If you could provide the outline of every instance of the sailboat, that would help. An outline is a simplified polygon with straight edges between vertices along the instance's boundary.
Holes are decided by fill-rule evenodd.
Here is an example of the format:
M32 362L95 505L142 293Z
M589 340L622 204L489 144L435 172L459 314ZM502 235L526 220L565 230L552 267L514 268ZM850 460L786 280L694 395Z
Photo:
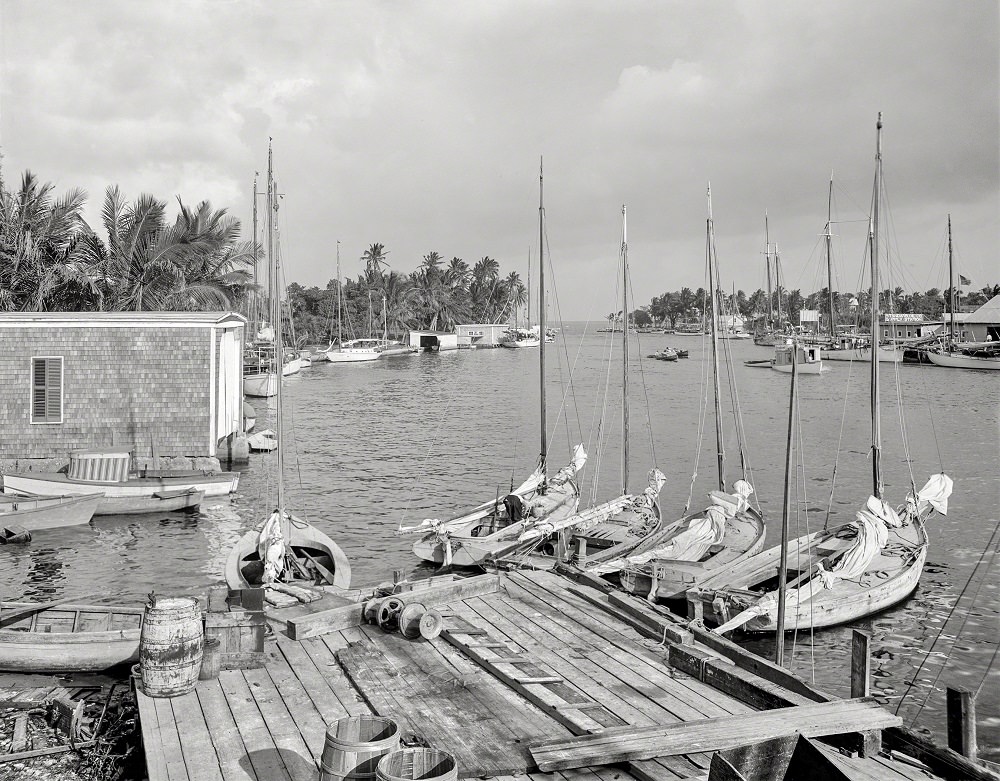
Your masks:
M833 176L831 175L828 193L828 215L824 233L826 254L828 307L829 308L827 338L822 344L821 359L831 361L869 361L872 341L871 335L866 337L855 334L837 334L832 272L832 220ZM880 362L898 363L903 361L903 348L893 343L884 344L879 343L877 347L877 357ZM877 336L874 341L878 342L876 329L871 332Z
M622 485L621 496L560 519L551 519L523 530L505 546L495 549L490 556L491 564L510 568L524 565L535 567L569 558L569 547L575 547L578 566L584 566L584 561L603 561L610 557L623 556L660 529L662 521L659 495L666 478L655 466L647 475L647 487L642 494L635 495L628 492L629 472L629 333L622 329ZM622 312L628 312L628 286L629 278L626 206L622 206L622 241L620 250L622 298Z
M540 452L538 466L524 482L508 494L485 502L460 515L446 520L426 519L414 526L398 528L397 534L421 534L413 546L414 554L422 560L439 565L464 567L481 566L486 559L517 540L528 529L544 522L553 522L573 515L578 508L581 492L574 478L586 461L586 454L582 444L575 446L570 462L554 475L548 475L548 453L546 424L545 349L543 339L539 345L540 433ZM539 234L539 333L545 333L544 212L542 193L543 178L540 165Z
M955 338L955 296L951 218L949 214L948 219L949 277L949 288L951 292L949 331L949 336L943 347L926 351L927 358L935 365L950 368L1000 370L1000 343L991 341L959 343Z
M265 587L267 603L279 609L296 608L301 604L317 603L322 610L327 596L349 586L351 573L348 559L338 545L323 532L291 513L285 506L283 475L283 447L278 447L276 457L276 507L260 528L251 529L237 541L227 559L225 567L225 579L231 589ZM267 211L268 215L267 234L269 268L276 281L279 275L273 231L274 213L274 192L272 150L269 142L268 158ZM283 435L281 383L278 383L276 395L276 432L279 442ZM275 352L280 363L282 353L282 337L280 327L275 333ZM272 300L274 322L280 323L279 301Z
M773 632L786 629L825 627L856 620L896 604L911 595L918 583L927 554L928 540L924 521L935 509L945 515L953 481L944 473L934 475L920 491L913 490L896 510L883 499L884 482L881 467L881 428L879 398L879 360L870 350L873 489L853 522L809 534L779 545L709 579L688 593L689 613L717 626L715 632L722 633L740 628L754 632ZM872 291L879 290L879 230L882 174L881 113L878 118L875 185L869 235ZM871 333L878 333L878 295L873 296Z
M243 390L245 396L260 398L270 398L277 394L278 378L274 353L274 333L271 327L259 321L260 311L260 298L255 295L250 298L249 318L250 322L248 332L253 335L250 342L245 348L243 358ZM257 179L255 174L253 185L252 225L253 229L253 269L255 290L257 283L257 260L258 256L257 229ZM271 311L270 300L270 274L269 276L268 299L268 317Z
M708 193L709 213L707 224L706 254L711 296L711 328L715 397L718 475L718 489L709 495L710 505L705 511L687 515L647 535L630 549L613 547L580 561L578 566L592 573L606 576L616 572L623 587L632 592L653 598L672 598L680 595L703 578L720 568L736 564L761 550L764 536L764 522L759 512L750 507L748 499L754 490L746 479L747 471L744 463L743 477L734 484L734 494L726 494L722 433L718 344L718 274L714 245L714 225L711 208L711 189Z

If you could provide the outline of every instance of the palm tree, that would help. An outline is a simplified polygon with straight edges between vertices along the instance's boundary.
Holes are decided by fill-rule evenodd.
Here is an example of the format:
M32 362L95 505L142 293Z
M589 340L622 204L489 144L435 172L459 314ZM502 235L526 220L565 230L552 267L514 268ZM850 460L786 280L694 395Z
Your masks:
M381 290L384 284L384 274L382 267L389 268L385 260L389 252L385 250L384 245L377 243L373 243L369 247L363 254L361 258L365 265L364 279L370 288Z
M472 299L472 304L482 322L496 322L499 315L497 298L499 275L499 262L485 255L473 268L470 292Z
M77 309L80 303L95 294L91 278L86 274L81 248L90 232L81 214L86 197L84 190L74 189L59 198L53 198L53 184L40 182L30 171L24 171L18 193L8 193L0 177L0 310Z

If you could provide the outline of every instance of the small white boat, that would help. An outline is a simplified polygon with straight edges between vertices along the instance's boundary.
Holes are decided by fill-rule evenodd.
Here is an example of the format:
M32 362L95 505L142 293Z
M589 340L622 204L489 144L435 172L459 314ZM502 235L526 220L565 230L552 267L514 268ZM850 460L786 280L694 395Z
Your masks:
M325 352L327 360L332 363L353 363L375 361L382 357L387 343L385 339L366 338L347 341L336 347L331 347Z
M46 473L40 472L3 474L3 493L25 493L46 496L72 496L101 495L101 500L95 511L96 515L127 513L136 511L118 508L132 505L114 500L148 499L157 495L175 497L181 492L194 491L209 497L228 495L237 489L240 476L238 472L204 473L200 472L172 473L156 476L133 476L129 474L130 454L126 452L95 450L81 450L72 452L67 472Z
M249 435L247 439L249 448L251 452L270 452L276 449L278 445L276 433L270 429L265 430Z
M797 369L800 374L820 374L830 369L823 367L820 348L816 346L812 346L797 344L785 344L776 347L774 356L771 361L771 368L782 373L791 374L793 355L798 364Z
M243 389L244 395L259 398L269 398L276 395L278 382L277 373L268 371L266 372L256 372L243 375Z
M83 496L73 495L44 496L35 494L11 492L0 494L0 525L16 524L29 531L85 524L89 523L103 499L102 493Z
M536 330L521 328L510 328L501 336L500 341L501 346L513 349L538 347L540 343L540 339ZM552 341L550 338L545 341Z

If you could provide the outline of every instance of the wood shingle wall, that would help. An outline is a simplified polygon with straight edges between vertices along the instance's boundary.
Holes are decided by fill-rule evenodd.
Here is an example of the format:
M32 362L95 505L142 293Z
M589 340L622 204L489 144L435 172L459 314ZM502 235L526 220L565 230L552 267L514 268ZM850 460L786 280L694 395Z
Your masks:
M210 447L210 383L217 383L217 377L210 376L210 344L220 336L214 329L191 327L104 327L96 324L92 327L14 327L0 330L0 458L46 458L66 456L72 449L113 446L134 451L137 456L149 455L153 440L162 456L208 456ZM32 424L30 420L31 372L32 357L63 356L63 423Z

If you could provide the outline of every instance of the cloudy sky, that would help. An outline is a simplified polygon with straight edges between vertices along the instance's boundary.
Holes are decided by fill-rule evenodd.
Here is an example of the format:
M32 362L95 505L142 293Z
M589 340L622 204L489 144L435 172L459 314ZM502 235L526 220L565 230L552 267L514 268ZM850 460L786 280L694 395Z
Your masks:
M901 0L605 1L574 0L322 1L0 0L0 140L5 178L13 185L26 168L62 190L81 185L90 193L89 220L96 226L105 188L116 183L130 199L144 193L193 204L205 198L249 222L253 173L265 171L268 136L274 139L275 173L284 198L281 210L282 247L288 281L324 286L335 273L335 246L340 240L344 275L357 275L365 247L384 243L392 268L409 273L429 251L474 262L486 254L525 275L529 251L537 267L538 164L544 156L548 244L563 318L601 317L612 308L623 204L628 206L629 261L639 304L658 293L703 283L706 184L711 181L718 250L724 284L751 291L764 286L764 214L791 287L811 291L824 286L822 243L829 176L834 175L835 288L857 290L873 176L876 114L884 112L884 167L893 282L911 291L947 284L946 216L952 214L957 263L976 286L1000 280L1000 171L998 7L996 0Z

